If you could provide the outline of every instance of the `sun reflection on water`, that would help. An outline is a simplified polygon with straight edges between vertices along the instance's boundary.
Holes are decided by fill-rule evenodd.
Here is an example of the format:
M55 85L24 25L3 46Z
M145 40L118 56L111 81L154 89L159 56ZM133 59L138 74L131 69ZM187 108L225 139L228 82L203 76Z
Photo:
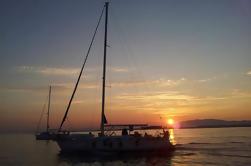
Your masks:
M170 135L169 137L170 141L173 145L176 145L177 141L176 143L174 132L174 129L170 129L168 130Z

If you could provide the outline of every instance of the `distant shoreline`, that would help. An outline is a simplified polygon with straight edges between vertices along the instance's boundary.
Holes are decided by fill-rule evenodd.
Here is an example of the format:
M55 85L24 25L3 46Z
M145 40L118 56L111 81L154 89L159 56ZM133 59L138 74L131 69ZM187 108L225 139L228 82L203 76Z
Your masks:
M235 125L231 126L226 126L228 125L224 126L203 126L189 127L182 127L179 129L194 129L209 128L229 128L244 127L251 127L251 125L239 125L233 126Z

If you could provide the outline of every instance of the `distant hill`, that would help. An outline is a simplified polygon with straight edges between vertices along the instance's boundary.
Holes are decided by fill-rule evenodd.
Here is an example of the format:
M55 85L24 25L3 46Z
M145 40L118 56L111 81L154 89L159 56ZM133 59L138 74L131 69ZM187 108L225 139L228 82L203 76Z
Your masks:
M195 119L197 120L192 120L184 121L180 123L181 128L210 128L227 127L251 127L251 120L235 121L228 121L216 119Z

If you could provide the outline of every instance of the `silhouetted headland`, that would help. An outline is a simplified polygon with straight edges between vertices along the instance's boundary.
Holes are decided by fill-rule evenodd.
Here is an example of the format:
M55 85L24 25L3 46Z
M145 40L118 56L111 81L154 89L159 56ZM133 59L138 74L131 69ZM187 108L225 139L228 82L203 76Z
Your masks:
M214 128L231 127L251 127L251 122L250 120L234 121L228 121L216 119L196 119L194 120L190 120L181 122L180 124L180 128Z

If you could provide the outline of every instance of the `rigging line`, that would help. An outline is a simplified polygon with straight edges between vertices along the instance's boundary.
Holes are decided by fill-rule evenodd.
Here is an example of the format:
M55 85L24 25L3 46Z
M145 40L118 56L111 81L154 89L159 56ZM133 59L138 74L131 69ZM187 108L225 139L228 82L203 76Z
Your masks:
M49 124L50 110L50 106L51 100L50 102L51 98L51 86L49 86L49 91L48 102L48 106L47 119L47 126L46 130L48 133L49 129Z
M96 27L88 49L86 56L84 60L84 62L81 69L79 76L75 85L74 90L71 97L69 102L65 113L63 119L59 128L58 131L61 131L61 129L64 123L66 118L71 105L71 103L73 99L77 88L82 74L84 67L87 61L87 59L89 55L90 51L94 41L98 28L101 21L102 16L104 11L105 5L103 8L100 16Z
M72 131L73 127L72 129L72 124L70 122L69 118L67 116L66 121L67 123L68 121L68 130L71 131ZM67 129L66 128L66 130L67 130Z
M39 121L37 127L36 132L38 132L40 127L41 122L45 109L46 103L44 103L41 114L40 115ZM47 98L46 97L46 99L47 99Z

